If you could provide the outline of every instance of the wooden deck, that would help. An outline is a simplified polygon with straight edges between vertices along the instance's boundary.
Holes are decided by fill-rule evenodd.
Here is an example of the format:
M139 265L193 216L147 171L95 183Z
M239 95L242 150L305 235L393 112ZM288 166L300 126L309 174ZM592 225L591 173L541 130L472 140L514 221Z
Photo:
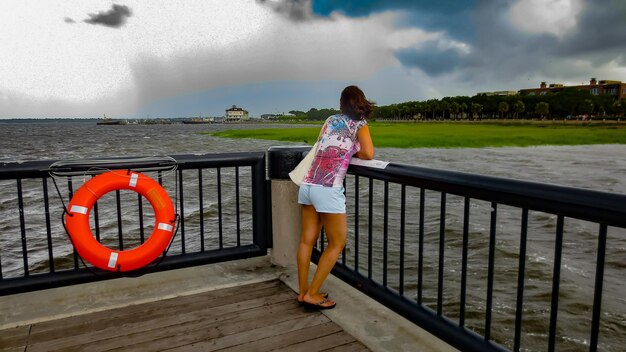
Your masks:
M198 294L39 323L0 331L0 351L179 351L268 351L272 350L295 351L368 351L366 347L319 312L307 312L296 303L294 292L280 281L275 280L261 283L224 289Z

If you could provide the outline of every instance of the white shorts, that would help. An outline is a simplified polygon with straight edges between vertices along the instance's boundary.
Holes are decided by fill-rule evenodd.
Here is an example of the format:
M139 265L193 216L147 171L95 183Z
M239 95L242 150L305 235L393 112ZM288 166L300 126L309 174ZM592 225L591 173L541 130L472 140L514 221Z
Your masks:
M336 213L341 214L346 213L346 201L343 187L326 187L319 185L308 185L304 184L299 187L298 203L304 205L313 205L318 213Z

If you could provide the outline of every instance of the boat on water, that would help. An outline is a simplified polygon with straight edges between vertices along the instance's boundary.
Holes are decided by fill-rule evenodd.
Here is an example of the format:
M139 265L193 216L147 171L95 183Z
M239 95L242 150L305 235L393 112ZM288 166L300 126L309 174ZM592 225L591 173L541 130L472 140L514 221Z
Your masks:
M184 119L182 119L182 123L185 124L210 124L215 123L217 122L215 117L204 117L203 118L201 114L197 117L190 118Z
M214 119L212 118L193 118L189 120L183 120L182 123L185 124L210 124L215 123Z
M109 119L109 120L98 121L97 124L98 125L118 125L122 124L121 121L117 120L113 120Z
M100 125L121 125L129 123L127 121L119 120L114 120L110 118L107 118L105 114L104 117L95 124Z

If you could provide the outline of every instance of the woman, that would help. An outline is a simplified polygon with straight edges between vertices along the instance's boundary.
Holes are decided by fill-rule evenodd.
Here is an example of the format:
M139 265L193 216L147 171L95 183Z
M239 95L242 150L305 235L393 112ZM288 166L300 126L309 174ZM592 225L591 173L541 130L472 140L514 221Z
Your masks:
M351 157L355 156L362 159L373 159L374 149L366 120L372 111L375 104L367 100L363 92L357 86L348 86L342 92L340 100L341 113L331 116L325 121L318 138L318 148L315 152L314 160L299 189L298 201L302 206L302 232L297 257L299 288L298 302L309 309L330 309L335 307L336 303L328 298L327 294L319 292L321 287L336 262L339 255L345 246L347 230L347 221L343 183ZM308 280L308 274L312 249L318 238L323 225L328 241L328 245L322 254L310 286Z

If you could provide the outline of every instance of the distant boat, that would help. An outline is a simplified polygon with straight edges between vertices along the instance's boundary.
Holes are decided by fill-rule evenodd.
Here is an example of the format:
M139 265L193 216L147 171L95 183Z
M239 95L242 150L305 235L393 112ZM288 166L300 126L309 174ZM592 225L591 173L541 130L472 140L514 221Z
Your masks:
M107 118L105 114L101 121L100 119L100 121L97 122L97 125L118 125L122 124L122 121L118 120L114 120L110 118Z
M120 125L121 123L121 121L108 120L102 120L104 121L99 121L98 120L97 125Z
M209 124L214 123L214 119L212 118L193 118L190 120L183 120L182 123L185 124Z

